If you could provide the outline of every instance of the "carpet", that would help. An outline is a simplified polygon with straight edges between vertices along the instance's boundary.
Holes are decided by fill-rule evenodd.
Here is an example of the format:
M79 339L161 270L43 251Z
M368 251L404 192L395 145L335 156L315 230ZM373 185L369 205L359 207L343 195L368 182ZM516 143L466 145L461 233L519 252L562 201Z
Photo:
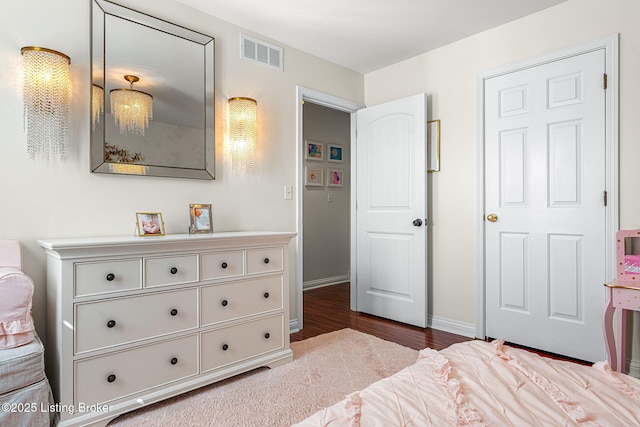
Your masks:
M294 361L272 369L260 368L123 415L112 421L109 426L125 427L132 426L157 426L282 427L301 421L320 409L342 400L346 395L361 389L382 378L393 374L416 361L418 351L350 329L342 329L290 344L294 354Z

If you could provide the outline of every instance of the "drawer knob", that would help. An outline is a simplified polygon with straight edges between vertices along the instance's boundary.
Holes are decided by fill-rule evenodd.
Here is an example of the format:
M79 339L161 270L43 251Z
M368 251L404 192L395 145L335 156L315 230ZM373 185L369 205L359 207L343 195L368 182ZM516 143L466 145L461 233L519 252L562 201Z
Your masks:
M170 360L171 365L176 365L178 363L178 359L175 357Z
M263 296L264 296L265 299L268 299L270 296L269 292L265 292Z
M173 310L172 308L170 312L171 316L176 316L178 314L178 310L174 308Z
M228 266L229 265L225 262L224 261L221 265L222 270L223 269L226 269Z
M266 258L264 258L264 262L265 264L269 264L270 261L268 257Z
M116 375L112 374L107 377L107 381L110 383L112 383L116 381Z
M173 267L170 269L170 273L175 275L178 271L179 270L175 267Z
M116 323L116 321L114 320L109 320L107 323L107 327L110 328L111 328L115 327Z
M109 281L113 281L115 278L115 274L111 273L108 273L106 276L106 280Z
M228 301L225 299L226 300L222 300L221 303L222 306L225 307L228 305Z
M270 332L269 334L268 332L264 334L264 338L267 339L271 338L270 337Z
M227 344L223 344L222 346L222 350L225 351L227 351L229 347Z

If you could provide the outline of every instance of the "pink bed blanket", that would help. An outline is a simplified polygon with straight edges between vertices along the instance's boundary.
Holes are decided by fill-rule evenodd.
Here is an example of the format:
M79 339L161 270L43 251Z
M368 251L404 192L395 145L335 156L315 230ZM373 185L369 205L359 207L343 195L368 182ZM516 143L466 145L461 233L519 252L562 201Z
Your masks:
M349 396L345 400L318 412L295 426L300 427L326 427L460 426L640 426L640 380L611 370L605 361L589 366L545 358L530 352L506 346L501 342L470 341L454 345L441 351L426 349L421 351L417 362L401 371Z

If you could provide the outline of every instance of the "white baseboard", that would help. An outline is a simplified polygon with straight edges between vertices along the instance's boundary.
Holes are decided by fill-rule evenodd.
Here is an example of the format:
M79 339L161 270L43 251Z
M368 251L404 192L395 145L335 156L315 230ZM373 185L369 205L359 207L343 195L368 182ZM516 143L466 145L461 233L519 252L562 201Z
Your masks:
M290 322L290 333L300 332L300 325L298 319L291 319Z
M432 316L428 316L428 327L434 329L467 337L471 338L475 338L476 328L474 324L469 324L450 320L446 319L438 318Z
M329 286L342 283L349 281L349 274L344 275L331 277L319 279L316 280L303 282L303 291L322 287Z
M455 334L471 338L475 338L475 326L470 324L443 319L434 318L429 315L428 323L428 327L446 332ZM299 322L298 319L290 319L290 333L300 332ZM639 363L638 368L640 373L640 365Z
M446 332L455 334L471 338L475 338L475 325L443 319L435 318L429 315L428 320L428 327ZM300 325L298 319L290 319L290 333L300 332ZM638 368L640 373L640 365L639 363Z

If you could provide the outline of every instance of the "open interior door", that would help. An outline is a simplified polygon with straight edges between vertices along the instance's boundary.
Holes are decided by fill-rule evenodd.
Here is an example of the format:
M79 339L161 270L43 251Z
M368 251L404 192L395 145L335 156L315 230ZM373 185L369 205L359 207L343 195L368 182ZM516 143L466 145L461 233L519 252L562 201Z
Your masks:
M374 315L426 328L427 229L426 218L427 209L426 112L426 94L421 94L363 109L357 112L356 163L356 224L355 277L357 293L357 310Z

